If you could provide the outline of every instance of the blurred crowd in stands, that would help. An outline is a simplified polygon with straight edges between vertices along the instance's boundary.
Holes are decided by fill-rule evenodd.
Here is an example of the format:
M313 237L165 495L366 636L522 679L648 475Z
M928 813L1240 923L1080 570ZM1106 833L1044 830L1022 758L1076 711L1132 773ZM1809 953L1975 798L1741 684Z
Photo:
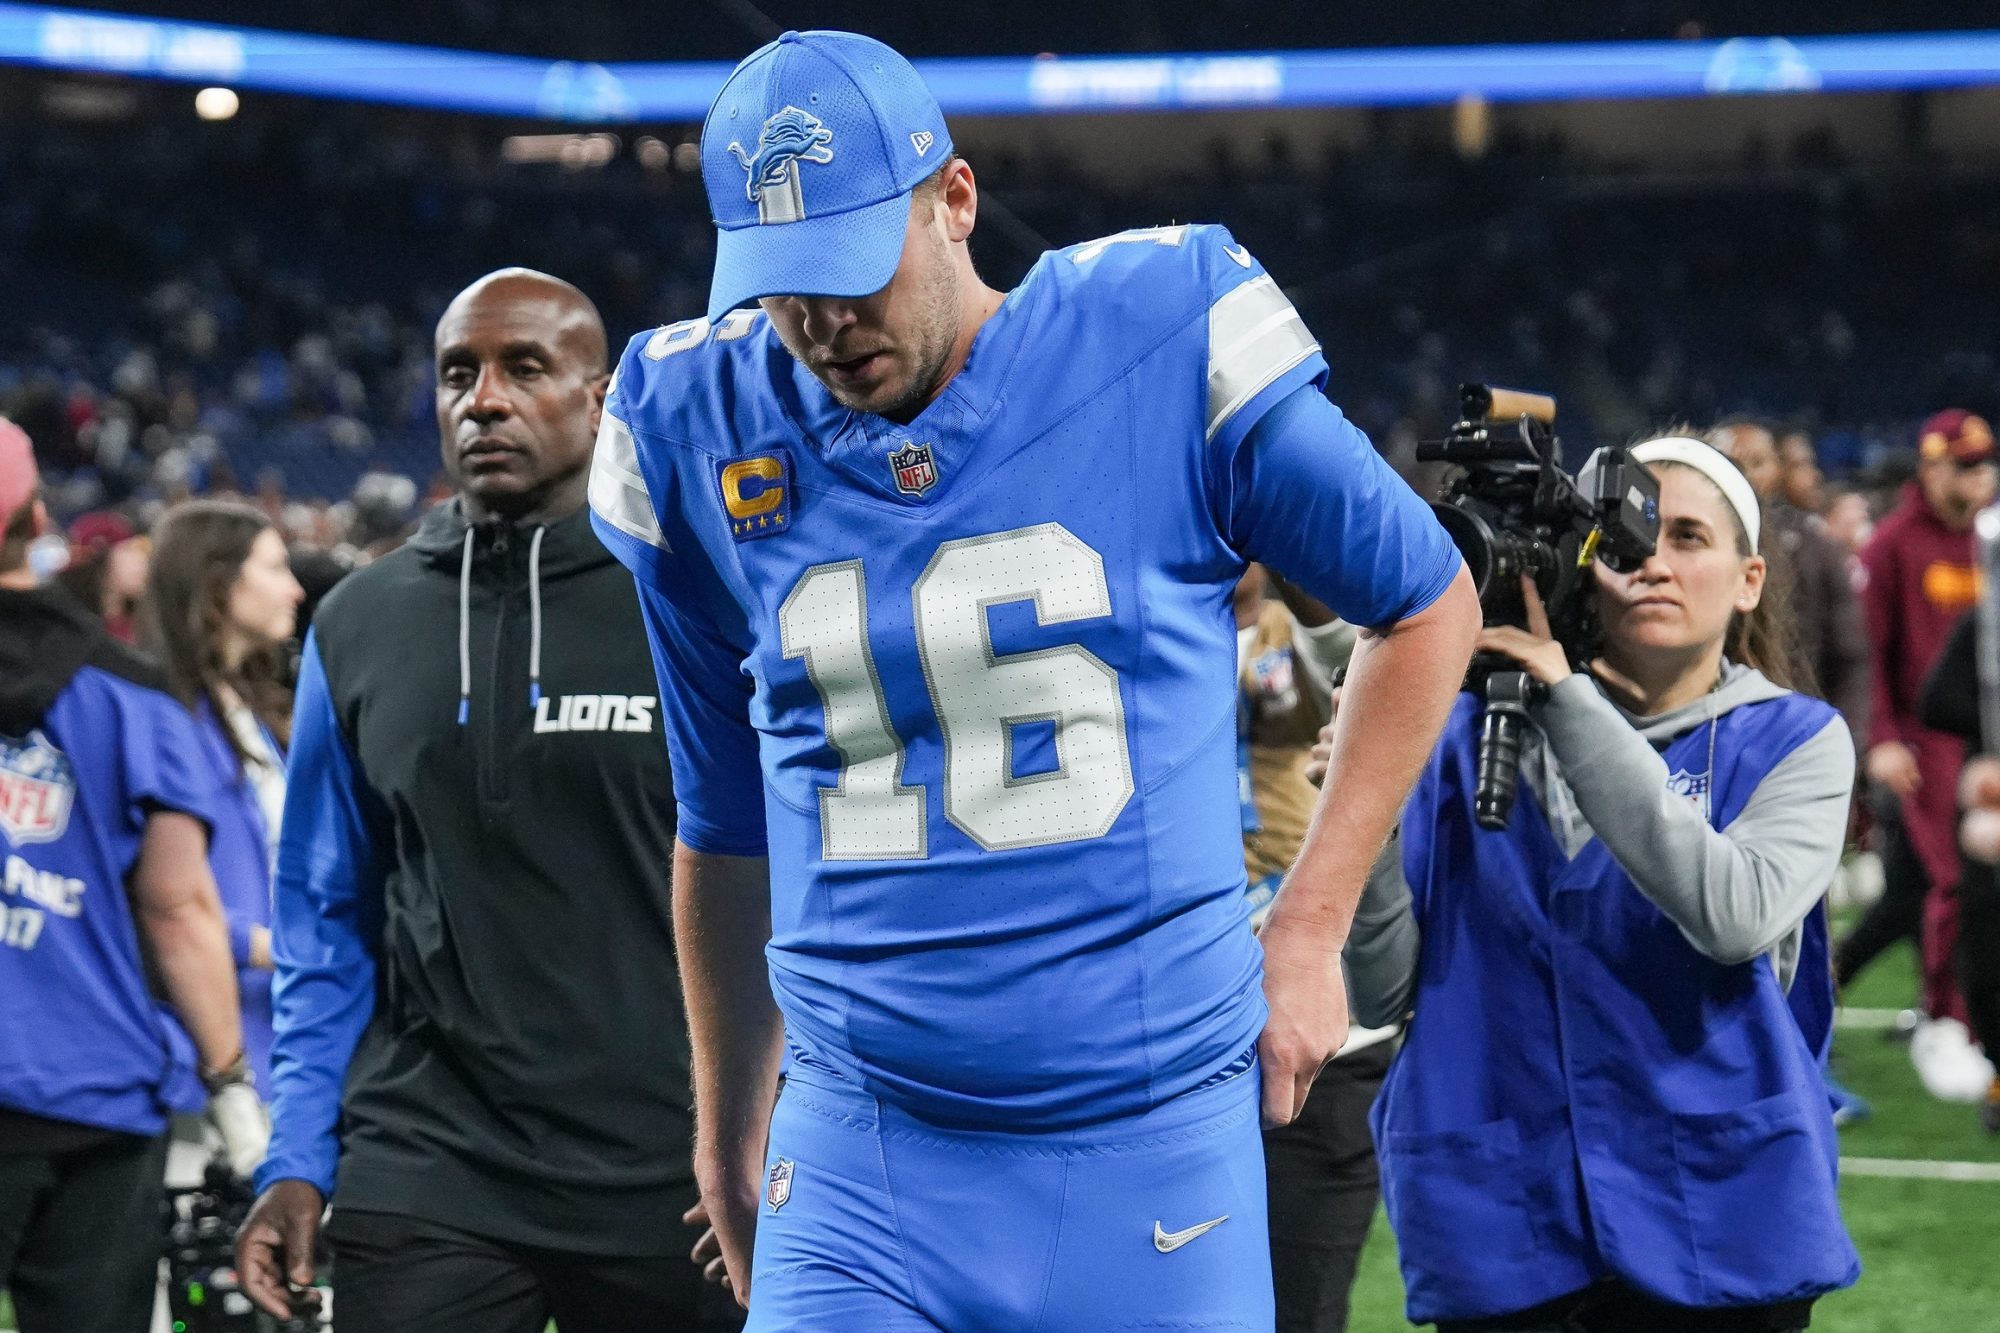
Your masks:
M1216 141L1143 191L1110 191L1061 160L1007 151L974 155L986 202L978 259L996 285L1011 285L1043 248L1174 219L1224 219L1286 285L1335 366L1329 393L1401 464L1417 439L1447 426L1457 380L1479 378L1556 391L1570 455L1670 419L1752 412L1792 424L1801 458L1815 445L1825 473L1883 499L1908 472L1917 423L1941 402L1989 411L2000 398L1998 242L1977 222L2000 204L2000 183L1913 168L1905 180L1844 170L1837 144L1808 138L1763 165L1698 184L1619 174L1612 163L1573 163L1558 144L1501 141L1478 163L1404 147L1300 161L1280 142L1254 151ZM350 555L390 539L436 488L429 332L448 294L479 273L516 262L565 276L593 295L617 338L700 309L713 244L697 178L623 157L589 173L499 161L489 133L342 109L289 107L227 127L57 127L0 139L0 278L10 309L0 333L0 408L36 440L58 519L115 513L84 528L79 547L115 547L119 521L141 530L159 504L190 493L253 495L297 543ZM1839 501L1847 530L1863 517L1857 503L1822 494L1809 507Z

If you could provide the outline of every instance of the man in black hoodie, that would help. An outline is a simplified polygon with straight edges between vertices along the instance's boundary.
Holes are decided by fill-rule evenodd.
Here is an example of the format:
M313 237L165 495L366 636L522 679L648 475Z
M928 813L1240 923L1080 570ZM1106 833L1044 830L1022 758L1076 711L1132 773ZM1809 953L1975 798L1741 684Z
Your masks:
M695 1198L691 1182L688 1051L670 929L666 879L676 820L650 657L631 581L594 536L584 507L588 464L607 384L605 330L584 294L549 276L511 268L484 277L454 299L436 329L437 413L445 466L460 494L430 514L410 544L342 582L320 609L302 661L276 890L273 1144L237 1248L247 1292L274 1315L312 1306L313 1246L327 1200L342 1333L539 1333L552 1316L566 1332L694 1329L700 1284L679 1219Z

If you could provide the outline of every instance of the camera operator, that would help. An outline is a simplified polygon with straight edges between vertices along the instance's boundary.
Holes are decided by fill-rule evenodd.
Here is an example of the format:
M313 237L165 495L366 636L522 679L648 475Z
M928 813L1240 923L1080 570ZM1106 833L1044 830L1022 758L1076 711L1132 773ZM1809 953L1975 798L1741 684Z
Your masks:
M1371 880L1348 951L1358 1021L1377 1023L1415 1013L1373 1115L1388 1213L1399 1239L1411 1320L1455 1333L1495 1330L1792 1330L1807 1327L1812 1301L1859 1275L1835 1197L1836 1136L1820 1080L1833 1007L1822 897L1838 862L1855 764L1849 731L1830 705L1789 690L1763 588L1759 505L1743 474L1705 442L1664 437L1631 451L1660 481L1658 548L1631 574L1595 569L1603 658L1576 670L1529 585L1527 628L1487 628L1481 649L1519 663L1542 688L1521 767L1526 789L1502 830L1486 833L1475 823L1474 776L1482 700L1464 694Z
M0 419L0 993L7 1010L0 1028L0 1288L8 1288L23 1333L127 1333L145 1327L154 1302L168 1117L208 1106L236 1170L248 1171L262 1155L268 1128L248 1081L228 934L206 854L222 797L202 759L194 722L156 667L115 640L95 616L59 591L39 587L27 551L50 528L28 439L17 427Z

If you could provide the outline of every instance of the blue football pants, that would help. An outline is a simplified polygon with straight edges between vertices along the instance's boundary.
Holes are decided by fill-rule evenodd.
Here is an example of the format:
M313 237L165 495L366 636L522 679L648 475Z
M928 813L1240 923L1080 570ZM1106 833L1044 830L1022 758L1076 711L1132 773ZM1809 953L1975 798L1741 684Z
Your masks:
M945 1129L912 1117L835 1076L794 1069L774 1113L755 1250L748 1333L1102 1333L1112 1330L1272 1330L1274 1322L1257 1070L1250 1070L1177 1098L1147 1113L1065 1132L1017 1133Z

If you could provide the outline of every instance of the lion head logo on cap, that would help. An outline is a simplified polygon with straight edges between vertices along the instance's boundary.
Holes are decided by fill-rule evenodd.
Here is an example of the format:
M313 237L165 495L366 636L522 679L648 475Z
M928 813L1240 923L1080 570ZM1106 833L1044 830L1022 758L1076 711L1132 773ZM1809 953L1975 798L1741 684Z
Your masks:
M798 162L830 163L835 155L830 145L835 134L815 116L789 105L763 121L754 155L732 140L726 147L747 174L746 196L759 207L760 223L797 222L805 217L798 171Z

